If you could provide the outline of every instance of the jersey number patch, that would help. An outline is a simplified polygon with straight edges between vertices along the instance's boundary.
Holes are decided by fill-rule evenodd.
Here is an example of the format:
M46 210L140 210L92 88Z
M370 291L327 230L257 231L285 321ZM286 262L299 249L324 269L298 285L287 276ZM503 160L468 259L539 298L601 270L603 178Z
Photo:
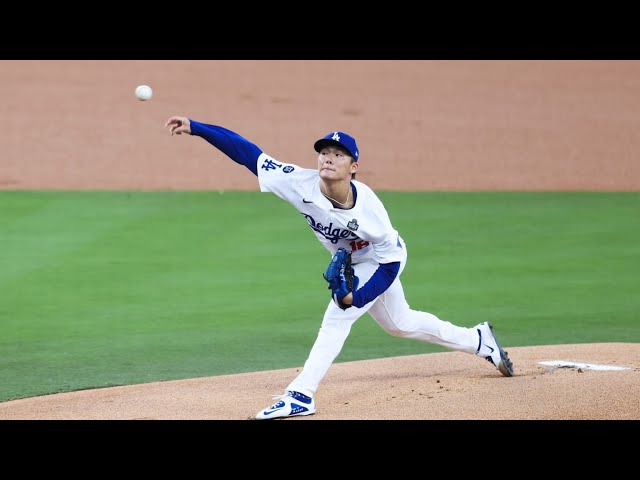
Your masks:
M358 240L360 241L351 241L350 244L352 252L360 250L364 248L369 245L369 241Z

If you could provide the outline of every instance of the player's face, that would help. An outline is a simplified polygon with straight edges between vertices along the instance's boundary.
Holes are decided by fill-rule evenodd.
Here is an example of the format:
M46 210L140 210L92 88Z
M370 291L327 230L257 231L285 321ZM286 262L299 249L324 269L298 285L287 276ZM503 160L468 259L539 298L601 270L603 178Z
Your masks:
M318 162L319 175L322 179L331 180L339 180L347 178L351 179L352 173L356 172L358 166L357 162L352 162L352 157L342 148L331 146L323 148L319 153Z

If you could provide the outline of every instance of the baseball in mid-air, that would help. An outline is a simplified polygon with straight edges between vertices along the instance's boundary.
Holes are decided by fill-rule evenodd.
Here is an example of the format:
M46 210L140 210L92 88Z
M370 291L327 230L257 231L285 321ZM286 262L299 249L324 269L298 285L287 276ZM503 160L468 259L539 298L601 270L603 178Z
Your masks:
M136 96L139 100L144 101L148 100L152 98L153 92L151 87L147 85L139 85L135 90L135 94Z

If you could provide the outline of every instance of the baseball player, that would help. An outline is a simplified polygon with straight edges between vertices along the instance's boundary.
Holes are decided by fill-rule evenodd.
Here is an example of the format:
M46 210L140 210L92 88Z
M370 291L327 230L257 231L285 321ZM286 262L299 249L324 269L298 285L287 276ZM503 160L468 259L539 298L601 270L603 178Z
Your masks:
M340 247L350 252L357 285L354 292L334 293L327 306L317 338L300 373L286 388L283 395L276 396L277 401L256 415L256 419L270 419L314 414L316 410L315 393L331 365L340 352L354 322L367 312L389 334L436 344L458 351L470 353L487 360L505 376L514 376L513 364L498 342L489 323L483 322L471 328L457 326L430 313L414 310L407 303L400 278L407 261L407 246L391 222L385 207L371 188L355 179L359 167L360 151L353 137L342 131L331 132L314 143L314 150L318 152L317 169L309 169L281 161L265 153L257 146L238 134L220 126L201 123L183 116L170 116L165 125L173 135L187 134L201 137L239 164L243 165L258 177L260 191L273 193L294 206L305 219L318 239L333 256Z

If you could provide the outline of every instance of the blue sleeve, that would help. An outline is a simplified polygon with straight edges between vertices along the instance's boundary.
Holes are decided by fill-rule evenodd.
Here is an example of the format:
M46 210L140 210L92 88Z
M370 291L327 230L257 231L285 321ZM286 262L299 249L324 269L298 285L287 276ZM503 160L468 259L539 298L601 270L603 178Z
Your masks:
M237 163L243 165L249 169L253 174L257 176L257 159L262 153L261 149L238 134L222 127L201 123L190 119L191 135L201 137L221 151Z
M380 264L376 271L365 285L353 292L353 298L352 305L360 308L376 298L386 291L393 282L397 276L400 268L400 262L394 262L386 264Z

